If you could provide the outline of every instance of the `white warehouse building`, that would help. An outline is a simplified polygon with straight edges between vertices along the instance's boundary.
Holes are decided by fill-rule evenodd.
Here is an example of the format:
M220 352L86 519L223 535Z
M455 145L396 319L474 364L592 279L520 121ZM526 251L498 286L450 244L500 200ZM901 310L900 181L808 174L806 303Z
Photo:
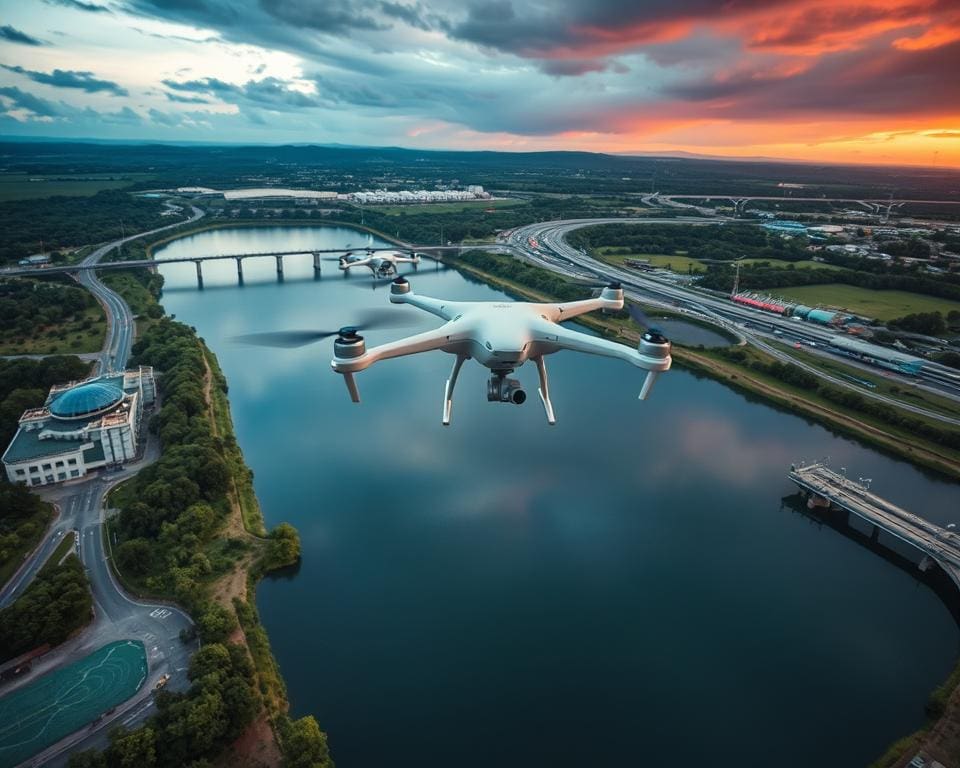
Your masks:
M153 404L157 396L152 367L142 366L136 369L52 387L43 407L26 411L20 418L18 431L1 458L10 482L39 486L82 477L99 468L119 465L136 457L144 407Z

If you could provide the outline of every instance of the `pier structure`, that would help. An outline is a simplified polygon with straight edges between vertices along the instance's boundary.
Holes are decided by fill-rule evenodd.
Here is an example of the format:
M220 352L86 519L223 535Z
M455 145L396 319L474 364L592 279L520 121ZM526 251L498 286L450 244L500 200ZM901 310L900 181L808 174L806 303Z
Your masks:
M202 287L202 264L206 262L232 259L237 262L238 281L242 282L243 276L242 261L249 258L273 257L276 261L276 271L278 279L282 279L284 271L283 258L287 256L312 256L314 273L321 273L322 254L346 254L350 249L338 248L334 249L307 249L284 251L199 255L176 257L161 260L145 259L89 263L59 264L40 267L23 267L0 269L0 277L10 277L43 274L76 274L91 270L97 272L141 268L155 269L162 264L193 262L196 266L198 284ZM369 253L403 251L415 252L422 257L438 260L442 253L462 253L463 246L445 246L418 245L414 246L394 246L363 249ZM469 248L500 251L509 250L509 246L501 243L475 243Z
M960 589L960 536L949 528L943 528L897 506L870 491L868 479L855 481L831 469L821 461L810 464L792 465L788 476L807 498L808 507L834 508L855 515L873 526L871 537L876 540L883 531L911 545L923 554L918 567L925 571L935 563L948 575L956 586Z

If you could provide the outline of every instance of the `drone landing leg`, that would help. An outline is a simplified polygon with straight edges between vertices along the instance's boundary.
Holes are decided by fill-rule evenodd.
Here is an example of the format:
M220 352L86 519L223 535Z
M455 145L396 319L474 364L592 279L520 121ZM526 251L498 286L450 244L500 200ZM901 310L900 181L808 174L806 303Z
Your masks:
M450 377L446 382L442 422L443 426L449 426L451 417L453 392L460 370L464 362L467 358L461 355L458 355Z
M658 375L658 371L649 371L646 376L639 396L639 400L645 400L651 390Z
M346 385L351 398L352 402L359 403L360 399L358 388L353 373L348 372L343 374Z
M544 407L548 423L551 425L556 425L556 419L549 394L547 374L545 364L542 356L535 359L539 376L540 386L538 391Z

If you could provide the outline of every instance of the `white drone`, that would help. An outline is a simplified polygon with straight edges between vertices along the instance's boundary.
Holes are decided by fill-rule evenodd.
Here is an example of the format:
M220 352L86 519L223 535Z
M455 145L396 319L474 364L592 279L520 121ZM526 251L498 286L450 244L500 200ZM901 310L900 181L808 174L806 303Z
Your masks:
M671 368L671 343L655 329L648 329L642 336L637 349L567 328L558 323L595 310L617 311L625 307L622 287L615 283L604 288L598 298L559 303L536 303L499 301L453 302L414 294L408 281L402 276L391 282L390 303L409 304L439 317L447 322L438 328L368 349L357 325L341 328L334 343L333 371L343 375L353 403L360 400L354 375L381 360L439 349L457 356L445 388L442 423L450 425L453 391L463 362L472 358L493 371L488 383L488 401L521 404L527 399L519 381L507 376L529 359L535 362L539 375L539 393L549 425L556 424L556 419L549 394L544 356L562 350L570 350L620 359L648 371L638 398L646 399L658 374Z
M376 251L368 250L365 257L349 251L337 259L339 263L339 269L346 271L354 267L368 267L375 277L387 277L398 274L397 265L403 263L410 263L418 266L420 262L420 254L413 253L408 256L398 251Z

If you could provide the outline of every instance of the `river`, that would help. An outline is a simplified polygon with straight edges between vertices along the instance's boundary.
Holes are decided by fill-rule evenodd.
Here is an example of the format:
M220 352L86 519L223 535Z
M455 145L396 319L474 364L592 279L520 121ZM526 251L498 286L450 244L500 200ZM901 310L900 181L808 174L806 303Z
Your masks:
M338 329L364 308L387 306L388 290L367 286L364 273L345 279L331 263L315 281L309 257L288 257L281 285L272 258L245 262L246 285L238 287L233 261L204 265L205 290L198 292L193 264L164 266L166 311L195 326L218 355L229 382L233 419L269 526L288 520L302 533L303 563L295 574L262 582L256 600L289 690L292 715L315 714L341 768L415 764L429 768L486 766L761 765L866 765L892 741L922 724L925 698L947 675L957 655L960 634L949 610L928 586L857 542L781 503L795 491L786 476L791 462L828 456L851 477L871 477L874 491L941 524L960 512L960 486L681 369L662 376L648 402L637 401L641 372L615 361L561 352L548 360L558 425L549 427L535 395L522 406L486 403L484 370L471 361L463 368L449 429L440 425L443 389L453 358L438 352L386 361L357 376L363 403L351 404L342 380L329 370L330 341L297 350L255 348L230 341L237 334L284 329ZM156 257L367 244L365 237L347 229L265 227L206 232L167 244ZM452 299L503 299L500 291L425 263L410 280L415 290ZM436 318L401 306L419 327L366 333L369 345L436 325ZM518 373L533 394L537 375L531 364Z

